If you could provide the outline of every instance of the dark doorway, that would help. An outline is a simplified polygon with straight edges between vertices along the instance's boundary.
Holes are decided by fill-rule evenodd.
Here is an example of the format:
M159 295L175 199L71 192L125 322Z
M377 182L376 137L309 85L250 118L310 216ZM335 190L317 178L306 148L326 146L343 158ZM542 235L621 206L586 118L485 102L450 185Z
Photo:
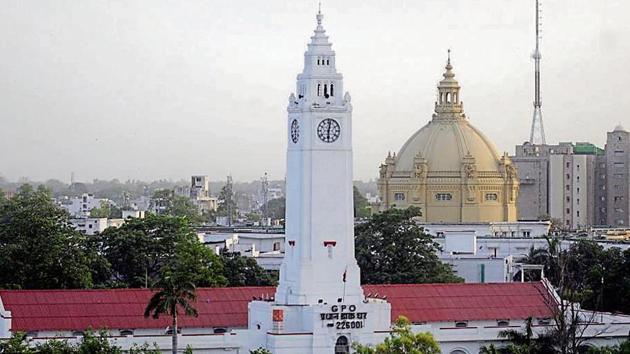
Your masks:
M335 354L349 354L350 352L349 342L347 337L345 336L341 336L337 339L335 347Z

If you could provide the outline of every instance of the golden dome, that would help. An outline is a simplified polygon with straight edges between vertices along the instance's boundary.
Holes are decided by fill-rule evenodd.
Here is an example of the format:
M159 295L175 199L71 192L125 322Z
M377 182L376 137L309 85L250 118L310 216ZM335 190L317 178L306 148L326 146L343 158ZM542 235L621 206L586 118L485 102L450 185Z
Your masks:
M460 87L453 73L449 55L445 73L438 86L438 96L432 120L410 137L397 154L389 155L380 167L378 184L383 210L391 207L404 208L412 205L422 209L422 222L481 222L516 221L516 202L519 186L515 168L507 155L500 155L492 142L482 133L471 125L463 110L463 104L460 100Z
M435 118L410 137L401 149L396 158L396 171L410 171L414 169L414 158L419 157L426 159L428 172L449 171L460 171L465 157L473 157L478 171L485 171L500 172L500 162L501 156L492 142L481 132L470 124L467 119L453 120L441 120Z

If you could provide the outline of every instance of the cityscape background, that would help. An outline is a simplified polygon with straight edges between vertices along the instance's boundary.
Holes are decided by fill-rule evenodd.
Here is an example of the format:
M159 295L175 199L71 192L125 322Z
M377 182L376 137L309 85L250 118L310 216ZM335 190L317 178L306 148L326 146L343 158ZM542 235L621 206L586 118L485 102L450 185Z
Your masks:
M14 182L23 176L41 182L53 177L69 183L72 170L80 181L97 179L187 180L192 174L205 174L217 181L232 173L236 182L257 180L266 171L272 179L283 180L285 171L285 106L303 58L305 35L310 29L315 1L242 1L237 8L231 1L188 1L173 7L169 2L139 1L135 3L9 0L0 8L0 27L5 35L1 43L0 92L2 99L0 150L21 152L0 154L0 176ZM446 58L446 48L452 48L466 110L472 122L504 151L514 154L514 146L528 140L533 96L532 62L534 9L529 2L479 1L417 2L347 1L344 6L323 2L333 48L342 49L336 61L354 101L355 180L375 179L387 151L397 151L406 138L430 119L435 99L435 83ZM624 88L630 76L624 66L630 51L630 24L624 17L630 10L630 4L621 0L566 0L543 3L543 61L542 98L547 143L588 141L603 148L607 132L624 121L630 94Z

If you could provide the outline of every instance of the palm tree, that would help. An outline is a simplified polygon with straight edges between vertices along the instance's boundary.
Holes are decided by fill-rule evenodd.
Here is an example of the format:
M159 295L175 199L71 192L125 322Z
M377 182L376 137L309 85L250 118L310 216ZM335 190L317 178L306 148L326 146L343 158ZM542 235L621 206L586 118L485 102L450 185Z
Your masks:
M180 281L171 274L162 278L157 285L158 291L152 296L145 310L144 315L146 317L152 316L153 318L158 319L160 315L165 314L172 316L172 324L171 328L172 334L172 353L177 354L178 338L178 329L177 325L179 308L183 309L186 315L197 316L198 314L197 310L190 304L196 300L196 289L193 283L186 281Z

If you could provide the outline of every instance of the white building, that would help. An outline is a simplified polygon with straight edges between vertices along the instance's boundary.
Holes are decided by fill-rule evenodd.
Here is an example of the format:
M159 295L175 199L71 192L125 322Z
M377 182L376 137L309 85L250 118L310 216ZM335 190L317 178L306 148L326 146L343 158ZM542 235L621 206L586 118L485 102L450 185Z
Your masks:
M111 205L113 203L107 199L99 198L95 198L93 194L84 193L79 197L75 197L71 198L67 201L64 201L61 206L68 211L71 216L79 218L84 217L90 217L90 211L95 208L100 208L102 203L107 203Z
M119 227L123 224L125 219L119 219L97 218L73 218L75 219L70 219L70 223L74 226L75 229L85 234L91 236L103 232L106 228L111 227Z
M543 237L549 234L551 223L548 221L520 221L516 222L486 222L474 223L419 223L430 235L439 237L443 236L446 232L466 230L474 231L477 236L512 237Z
M125 220L128 218L136 218L143 219L145 216L146 212L141 210L122 210L122 219Z

